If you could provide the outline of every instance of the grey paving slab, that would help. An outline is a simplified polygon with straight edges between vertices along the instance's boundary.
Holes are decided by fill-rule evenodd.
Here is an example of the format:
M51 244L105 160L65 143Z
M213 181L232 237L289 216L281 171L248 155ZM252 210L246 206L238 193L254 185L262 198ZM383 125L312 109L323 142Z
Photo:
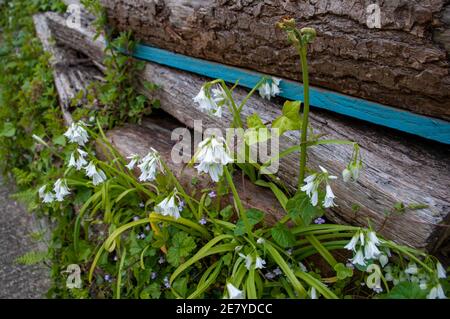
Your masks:
M0 179L0 299L11 298L29 299L44 298L49 286L49 268L43 265L26 266L15 263L16 258L29 251L43 249L42 244L35 243L30 237L30 233L40 229L34 217L29 213L18 203L10 198L14 188L10 185L6 184Z

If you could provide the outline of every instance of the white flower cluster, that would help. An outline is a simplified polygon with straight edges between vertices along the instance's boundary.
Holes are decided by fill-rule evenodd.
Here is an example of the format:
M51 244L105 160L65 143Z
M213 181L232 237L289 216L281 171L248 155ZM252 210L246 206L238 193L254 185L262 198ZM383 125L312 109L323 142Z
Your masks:
M394 286L402 282L408 282L417 283L422 290L426 290L429 289L427 296L428 299L445 299L447 298L444 291L442 286L439 282L439 279L447 279L446 271L440 262L437 262L436 267L436 278L432 279L429 272L422 269L418 267L416 263L410 262L407 266L407 268L403 270L399 267L389 265L384 268L385 273L384 276L386 280L392 282Z
M280 88L279 87L281 80L281 79L273 77L272 77L270 81L267 81L262 84L259 88L259 92L260 96L268 100L272 97L274 97L280 94L281 92Z
M93 185L98 185L106 181L106 176L104 172L100 169L97 168L93 162L94 161L91 161L88 166L85 167L86 175L87 176L93 179Z
M139 177L139 181L143 182L147 181L151 181L155 180L157 175L158 169L163 173L163 168L160 157L159 153L155 149L151 148L150 152L146 156L141 159L138 154L133 154L127 157L130 161L126 167L131 170L136 166L140 169L141 173Z
M177 202L178 201L179 201L177 196L175 192L171 195L170 195L162 200L158 205L156 205L154 209L156 213L158 213L164 216L170 216L176 219L180 218L180 207Z
M84 128L85 124L81 121L77 122L79 123L72 123L64 134L69 140L72 143L76 143L81 146L83 146L88 142L89 138L87 131Z
M344 248L357 253L354 256L350 261L355 265L366 266L366 261L369 260L378 259L379 257L384 255L378 248L380 241L373 230L367 233L360 231L354 235L350 241ZM387 258L385 255L382 259L385 264L387 263Z
M199 150L194 158L200 163L196 167L199 173L208 173L214 182L218 182L223 173L223 166L233 162L233 160L230 156L225 141L222 137L217 137L211 136L198 144Z
M64 197L70 194L70 190L67 185L67 182L63 179L58 179L54 184L53 191L48 189L48 188L47 184L39 188L38 192L40 199L42 199L43 203L51 203L55 201L62 202L64 199Z
M68 167L73 167L77 170L81 170L87 163L86 159L87 153L84 151L78 148L76 151L72 152L72 153L69 160Z
M323 173L315 173L308 176L304 179L305 185L301 187L301 190L307 193L311 200L311 204L316 207L318 203L318 189L322 182L326 182L326 192L325 197L322 204L326 208L335 206L334 202L335 196L329 184L329 180L336 179L337 177L329 174L327 170L321 166L319 166L322 172Z
M203 85L198 94L192 99L197 103L200 110L201 111L220 118L222 115L222 111L223 107L229 103L229 99L227 95L222 86L218 86L211 89L211 87L208 82L207 84Z

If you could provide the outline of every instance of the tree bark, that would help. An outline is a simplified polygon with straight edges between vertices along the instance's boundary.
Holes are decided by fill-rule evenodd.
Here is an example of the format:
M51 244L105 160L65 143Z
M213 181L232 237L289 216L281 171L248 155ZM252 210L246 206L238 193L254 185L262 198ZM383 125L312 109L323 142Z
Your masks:
M184 54L301 81L298 55L288 42L284 33L274 26L284 16L290 16L297 20L300 27L314 27L318 32L318 38L311 48L310 59L312 84L318 86L430 116L450 120L450 98L449 45L447 41L450 32L449 13L449 2L444 0L392 0L380 2L381 28L369 28L367 8L375 1L363 0L328 0L306 1L274 0L241 0L237 1L221 0L101 0L107 9L110 24L120 31L132 31L137 38L148 44Z

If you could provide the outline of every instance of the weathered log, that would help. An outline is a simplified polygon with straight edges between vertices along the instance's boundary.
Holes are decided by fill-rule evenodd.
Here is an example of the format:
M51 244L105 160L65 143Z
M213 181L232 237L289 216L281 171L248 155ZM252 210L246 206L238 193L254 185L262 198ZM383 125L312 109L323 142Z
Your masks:
M344 184L340 182L333 185L338 199L339 206L327 212L327 216L334 222L366 225L369 218L373 227L380 230L384 236L409 245L434 250L448 237L448 228L450 205L449 199L450 179L450 149L445 146L403 136L398 133L372 126L362 122L354 121L323 112L314 111L311 115L311 125L316 132L326 134L326 138L354 140L360 144L365 167L363 175L357 183ZM192 100L206 79L148 62L141 78L161 85L159 96L161 100L162 109L170 114L191 128L194 120L203 120L204 127L216 127L224 129L231 123L230 115L226 110L222 119L212 118L198 111ZM351 149L341 145L325 145L311 149L308 162L316 169L318 164L324 166L336 175L340 175L351 155ZM102 47L102 43L92 39L93 31L83 30L83 42L73 34L79 32L60 24L60 17L51 13L49 20L57 40L88 54ZM264 121L270 121L280 114L279 104L252 97L243 112L245 116L258 112ZM293 188L297 184L296 177L297 155L292 155L282 160L278 176ZM428 204L428 208L386 218L385 213L390 211L397 202ZM279 141L282 149L298 143L298 134L289 133ZM242 100L246 93L244 89L235 89L236 100ZM353 204L360 206L360 211L356 214L352 209ZM92 55L93 58L98 57L97 53ZM76 37L77 42L71 42Z
M52 35L46 14L38 14L33 17L36 33L40 40L45 51L51 54L50 62L52 66L54 80L65 121L69 123L72 121L68 110L72 101L79 91L83 91L92 81L102 76L102 74L97 68L93 67L93 63L91 59L81 55L80 52L69 48L64 48L59 46L53 42Z
M312 47L310 58L312 83L318 86L434 117L450 119L450 100L449 45L447 41L450 32L449 13L450 4L444 0L406 0L386 1L380 2L381 23L380 28L369 28L368 18L375 11L369 9L373 2L368 0L341 0L296 1L276 0L266 1L254 0L238 1L216 0L101 0L108 12L109 23L121 31L132 31L136 37L146 43L175 52L254 70L300 81L298 58L294 49L289 45L283 32L276 29L275 24L284 16L294 17L301 27L315 27L319 37Z

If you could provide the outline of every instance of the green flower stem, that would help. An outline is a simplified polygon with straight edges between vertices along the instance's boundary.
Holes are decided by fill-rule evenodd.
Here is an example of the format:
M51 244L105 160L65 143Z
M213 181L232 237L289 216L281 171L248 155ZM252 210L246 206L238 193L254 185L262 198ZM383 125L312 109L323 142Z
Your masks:
M245 226L250 239L253 244L255 243L254 238L250 224L244 208L242 203L240 199L231 175L226 165L222 168L224 169L225 176L230 187L232 191L234 199L238 208L240 217L243 219L244 223Z
M307 47L306 45L299 48L299 52L301 60L303 82L304 102L303 117L301 131L301 140L300 163L298 184L298 192L302 186L305 175L306 164L307 154L307 140L309 113L309 78L307 58Z

